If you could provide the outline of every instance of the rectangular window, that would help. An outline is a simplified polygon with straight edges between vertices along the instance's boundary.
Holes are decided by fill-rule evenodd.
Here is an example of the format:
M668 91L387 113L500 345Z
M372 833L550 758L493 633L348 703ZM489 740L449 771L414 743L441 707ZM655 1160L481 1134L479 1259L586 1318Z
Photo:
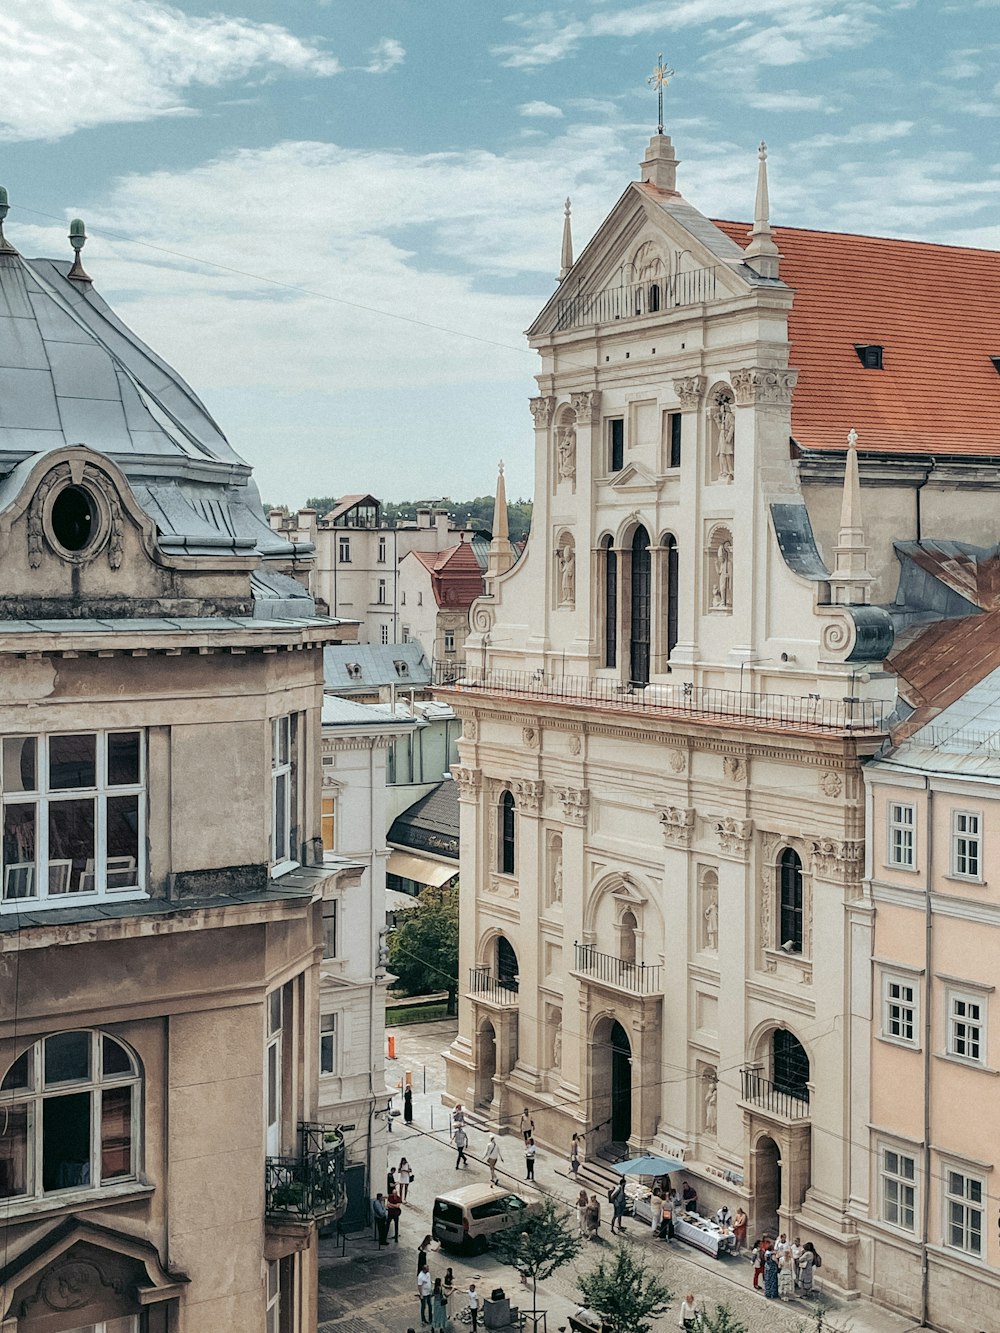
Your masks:
M975 880L981 880L981 864L980 849L981 823L979 813L957 810L952 814L952 874L957 877Z
M978 1063L985 1063L986 1032L985 1027L985 997L956 992L948 992L948 1019L947 1054Z
M669 416L670 434L670 444L669 467L675 469L681 467L681 434L682 414L672 412Z
M915 868L915 807L909 804L889 803L888 853L888 863L892 866L910 869Z
M882 1036L910 1044L916 1044L918 1027L917 1010L917 993L915 983L895 976L885 975L883 979L883 1015Z
M324 900L322 909L324 932L324 958L336 958L338 949L338 900Z
M609 468L611 472L618 472L622 470L624 463L624 418L613 418L608 421Z
M337 1070L337 1014L322 1014L320 1021L320 1074L335 1074Z
M0 783L2 787L2 878L0 882L0 908L15 902L68 899L76 894L97 896L144 887L145 813L144 733L138 731L58 734L40 737L16 736L3 738Z
M883 1148L880 1155L880 1173L881 1215L883 1221L907 1231L913 1231L916 1205L915 1159L893 1149Z
M378 539L378 552L377 559L379 563L385 563L386 559L386 538L381 535Z
M280 866L298 862L297 849L297 832L294 824L296 785L295 747L296 743L296 719L294 714L272 719L272 753L271 762L272 784L272 866Z
M387 646L389 643L389 629L388 625L381 625L381 642L382 646Z
M380 578L378 581L378 603L384 606L387 602L387 587L385 578Z
M946 1198L945 1245L977 1257L983 1254L984 1184L981 1179L957 1170L947 1170L946 1175Z
M322 800L322 843L325 851L334 852L336 848L336 797L324 796Z
M350 542L349 537L341 536L338 540L338 559L340 563L351 563Z
M444 650L446 654L453 654L455 651L455 636L454 631L446 631L444 635Z
M280 1326L280 1266L279 1261L267 1261L266 1310L266 1333L281 1333Z

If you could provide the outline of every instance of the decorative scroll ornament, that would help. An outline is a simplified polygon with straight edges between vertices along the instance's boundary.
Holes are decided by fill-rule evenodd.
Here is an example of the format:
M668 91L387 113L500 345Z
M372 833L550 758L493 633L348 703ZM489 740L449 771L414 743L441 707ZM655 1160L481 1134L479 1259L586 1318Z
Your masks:
M537 749L539 745L539 733L536 727L530 726L525 726L522 730L522 740L525 747L529 749Z
M478 722L476 718L466 718L463 723L463 738L474 741L478 740L479 730Z
M557 789L557 796L562 806L564 819L566 823L582 826L586 824L590 801L590 795L589 790L566 787Z
M810 845L812 856L812 870L816 877L841 883L848 883L860 879L863 867L864 847L863 840L841 840L826 837L813 841Z
M741 783L746 780L747 772L746 760L742 757L733 755L726 755L723 760L723 770L725 778L734 783Z
M853 649L856 636L854 621L848 616L841 614L825 621L820 634L820 651L825 657L835 659L846 659Z
M799 372L794 369L777 369L753 367L730 371L730 377L737 406L748 406L770 403L786 405L790 403Z
M593 425L598 423L600 419L602 392L597 390L572 393L571 398L572 406L576 416L576 422L580 425Z
M700 404L707 386L706 375L696 375L673 380L673 388L679 400L682 411L696 409Z
M557 401L554 396L539 396L530 398L529 403L536 428L543 428L548 426L553 418Z
M725 854L742 858L747 856L752 835L752 819L738 819L728 816L719 818L714 821L714 828L719 841L721 851Z
M511 785L518 809L524 813L533 814L538 814L541 809L544 796L544 782L540 780L515 780Z
M40 567L45 544L42 517L46 502L53 489L58 485L70 479L70 470L68 464L60 464L46 475L39 485L29 508L27 520L27 540L29 564L32 569Z
M695 827L695 808L661 807L659 811L659 820L665 845L685 848L690 846Z
M488 635L491 631L495 621L495 610L490 600L483 598L479 598L473 604L470 616L470 626L473 632L480 635Z
M761 835L760 844L761 863L760 876L760 904L759 915L761 947L765 950L772 948L771 904L775 888L775 870L773 858L774 850L781 840L781 834L767 832ZM772 959L765 958L765 969L773 973L777 967Z
M460 800L475 800L480 792L482 783L482 770L460 766L454 766L451 770L452 776L457 785Z

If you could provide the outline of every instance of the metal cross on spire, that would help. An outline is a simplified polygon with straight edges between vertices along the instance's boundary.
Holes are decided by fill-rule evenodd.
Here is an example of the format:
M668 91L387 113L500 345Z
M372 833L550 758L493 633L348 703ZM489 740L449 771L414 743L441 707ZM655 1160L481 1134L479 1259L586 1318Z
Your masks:
M663 54L659 52L657 66L647 80L649 86L656 89L658 97L658 134L662 135L664 130L663 117L663 88L669 84L669 80L676 72L671 68L663 63Z

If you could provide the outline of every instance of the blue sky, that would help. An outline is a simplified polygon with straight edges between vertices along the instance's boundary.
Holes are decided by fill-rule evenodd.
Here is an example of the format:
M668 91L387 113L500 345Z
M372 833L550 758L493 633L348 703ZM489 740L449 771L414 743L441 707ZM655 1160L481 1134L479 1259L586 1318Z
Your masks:
M0 54L0 179L12 197L8 236L25 254L63 255L67 219L80 214L88 225L87 269L127 321L190 380L254 470L266 499L299 505L309 495L372 490L391 500L492 491L498 457L506 459L509 495L531 494L533 358L521 333L551 292L558 266L563 198L571 195L578 251L633 177L656 119L655 98L644 83L660 50L677 72L666 95L665 120L680 159L679 188L709 216L747 217L752 211L757 142L768 141L773 222L1000 248L1000 0L575 0L570 4L485 0L237 0L222 10L194 0L7 0Z

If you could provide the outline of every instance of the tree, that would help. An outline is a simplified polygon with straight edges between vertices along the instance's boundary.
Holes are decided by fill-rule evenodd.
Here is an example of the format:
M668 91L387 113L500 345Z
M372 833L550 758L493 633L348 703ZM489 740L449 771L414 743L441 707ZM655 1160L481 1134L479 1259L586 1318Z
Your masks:
M572 1260L579 1252L581 1241L567 1212L557 1207L546 1197L541 1213L527 1217L522 1225L499 1233L494 1242L494 1251L500 1262L517 1268L532 1283L532 1315L537 1316L537 1282L547 1280L556 1270Z
M591 1272L579 1277L578 1286L586 1304L600 1315L611 1333L648 1333L652 1326L648 1320L665 1312L674 1294L651 1271L645 1260L635 1258L631 1250L620 1244L612 1258L600 1261Z
M735 1316L727 1304L717 1304L713 1313L709 1313L703 1307L701 1311L701 1321L699 1327L705 1333L749 1333L747 1324Z
M423 994L431 990L448 990L448 1014L456 1012L455 1002L458 988L459 908L459 891L457 885L439 888L427 887L419 895L419 905L403 914L401 922L389 936L388 950L390 970L398 977L400 989L409 994Z

